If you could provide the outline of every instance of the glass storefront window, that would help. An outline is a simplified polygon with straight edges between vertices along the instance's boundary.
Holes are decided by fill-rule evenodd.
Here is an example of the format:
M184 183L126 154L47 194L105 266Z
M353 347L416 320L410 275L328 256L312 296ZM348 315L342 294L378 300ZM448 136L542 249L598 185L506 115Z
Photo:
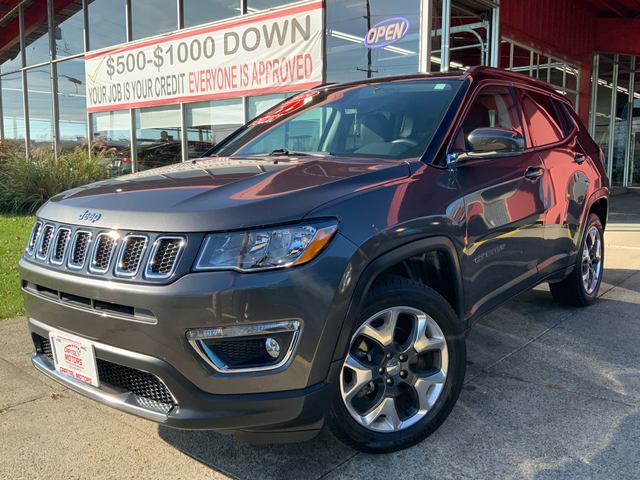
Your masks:
M212 147L238 128L243 124L243 114L242 99L232 99L202 102L186 105L187 138L189 149L189 158L199 157Z
M391 2L372 2L368 0L346 0L327 3L327 81L336 82L355 80L386 75L417 72L418 66L419 33L420 23L420 0L404 0L401 5ZM370 28L379 23L399 17L409 21L409 29L401 38L386 46L382 46L383 40L373 41L375 48L367 48L364 44L364 40ZM394 21L387 24L401 27L402 20Z
M450 38L450 70L465 69L477 65L488 65L489 39L489 32L491 13L491 8L477 2L452 2L451 13L451 24L452 32ZM432 49L440 49L440 44Z
M132 16L132 24L133 40L141 39L177 30L178 26L177 17L177 0L155 0L151 2L147 0L131 0Z
M254 118L285 99L296 94L293 91L292 93L282 94L276 94L252 97L248 98L249 109L248 116L249 120Z
M131 173L130 142L130 115L128 110L119 111L101 112L91 114L92 130L93 131L92 150L100 155L104 164L109 166L107 167L111 177L127 173Z
M52 147L53 143L53 125L50 65L45 65L27 71L28 97L29 119L30 141L30 148Z
M43 63L50 60L50 51L47 12L47 0L35 0L24 8L24 24L25 32L30 32L25 36L26 44L26 62L28 66Z
M86 98L84 81L85 75L84 60L80 58L57 63L59 118L59 126L60 146L64 149L72 149L82 143L86 138L87 131L86 118Z
M135 110L138 169L140 171L171 164L182 162L181 129L181 122L180 107L176 105L139 109Z
M241 15L241 5L239 0L226 1L222 0L183 0L183 15L185 28L193 27L212 22L218 21Z
M22 87L22 73L7 74L1 78L2 92L2 109L4 129L4 138L12 140L19 144L23 144L25 140L25 128L23 102Z
M55 12L54 19L55 27L56 57L59 58L70 56L84 52L84 24L82 6L82 0L75 0L61 8L54 4Z
M278 7L284 6L288 4L293 3L291 0L247 0L247 12L252 13L273 8Z
M90 50L96 50L126 42L126 0L94 0L88 4Z

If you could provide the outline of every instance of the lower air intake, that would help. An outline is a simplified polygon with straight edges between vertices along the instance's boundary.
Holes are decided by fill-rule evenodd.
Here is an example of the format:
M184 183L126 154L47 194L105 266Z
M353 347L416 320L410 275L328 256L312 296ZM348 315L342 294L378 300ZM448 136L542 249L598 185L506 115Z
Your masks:
M138 405L154 410L167 411L177 404L167 387L162 382L159 378L150 373L97 358L96 360L98 375L100 382L106 384L117 387L130 392L141 398L137 400ZM53 354L49 339L36 335L40 344L39 350L51 360L53 361Z

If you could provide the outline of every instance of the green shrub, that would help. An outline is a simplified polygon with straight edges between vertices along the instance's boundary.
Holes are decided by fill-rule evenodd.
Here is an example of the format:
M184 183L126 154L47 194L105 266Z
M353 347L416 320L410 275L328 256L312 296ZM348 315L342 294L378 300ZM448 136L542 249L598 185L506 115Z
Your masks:
M58 159L55 158L55 152L50 149L39 149L31 151L28 158L18 149L3 148L0 144L0 212L11 214L32 214L50 198L64 191L106 178L106 170L104 165L99 162L101 154L93 154L90 160L86 147L82 146L77 147L73 152L61 152Z

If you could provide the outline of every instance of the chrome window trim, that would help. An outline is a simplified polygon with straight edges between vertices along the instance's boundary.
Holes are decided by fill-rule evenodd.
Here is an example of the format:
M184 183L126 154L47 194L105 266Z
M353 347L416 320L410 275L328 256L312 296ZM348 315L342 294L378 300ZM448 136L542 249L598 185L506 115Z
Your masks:
M93 241L93 232L89 230L83 229L78 229L74 233L70 248L70 255L68 256L67 267L72 269L79 270L83 269L89 255L91 251L91 245ZM78 237L80 233L85 233L89 235L86 248L85 253L82 264L76 264L73 260L73 252L74 252Z
M38 242L40 234L41 234L44 224L42 221L38 220L35 224L32 230L25 252L30 256L32 256L36 250L36 246ZM36 235L36 230L39 225L40 227ZM31 248L32 242L33 246Z
M177 236L161 235L156 238L153 244L145 269L145 277L152 279L163 279L170 278L174 274L180 259L181 255L185 248L187 243L187 238L183 236ZM154 274L151 269L151 264L153 260L160 241L163 240L179 240L182 242L176 255L176 259L169 273L165 274Z
M115 251L117 250L118 244L119 235L115 238L113 238L113 231L108 232L101 232L96 236L96 240L92 246L91 251L90 260L88 266L88 271L93 274L104 274L108 272L111 266ZM111 248L106 268L102 269L94 267L95 256L97 252L97 248L99 243L99 239L104 236L106 236L114 240L114 244Z
M264 335L265 339L269 334L287 331L293 332L293 336L287 352L281 361L276 364L260 367L234 368L230 367L220 360L206 345L203 340L199 339L194 340L187 337L187 339L196 352L203 358L205 362L209 365L217 372L223 374L237 374L246 373L265 372L278 369L289 364L297 348L302 331L302 322L298 320L293 328L285 329L280 328L266 329L257 334L255 333L247 334L252 336L259 335ZM227 336L223 338L240 338L246 335Z
M35 258L42 261L46 260L50 252L51 246L51 240L47 246L47 251L42 254L40 253L42 245L44 238L44 234L47 228L51 227L53 231L51 235L55 239L56 229L56 225L49 223L45 223L42 228L37 245L35 252Z
M122 240L120 245L116 259L115 274L118 276L127 277L131 278L136 276L140 269L140 267L143 263L148 246L149 242L149 238L147 236L138 234L127 234ZM141 252L139 261L134 272L128 272L121 270L120 265L126 247L129 239L133 239L134 238L139 238L144 239L144 245Z
M50 250L49 259L49 263L55 265L59 266L63 264L65 256L68 250L68 248L71 238L71 229L66 227L59 227L57 231L54 236L53 246ZM55 253L60 236L64 232L68 232L69 238L66 243L63 250L62 256L59 260L55 259Z

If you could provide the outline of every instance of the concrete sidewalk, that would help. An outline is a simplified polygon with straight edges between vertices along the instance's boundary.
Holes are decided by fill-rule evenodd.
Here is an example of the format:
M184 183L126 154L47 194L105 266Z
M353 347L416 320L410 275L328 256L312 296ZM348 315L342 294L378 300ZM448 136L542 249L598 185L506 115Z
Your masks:
M341 445L326 431L309 443L293 445L247 446L215 433L172 430L110 409L65 390L33 369L28 358L32 347L24 318L0 323L0 479L169 478L175 479L224 478L296 479L381 478L519 478L640 479L640 260L640 194L630 193L614 198L605 240L606 246L605 273L599 301L585 310L561 306L553 301L545 284L483 318L468 337L469 361L464 389L452 415L432 437L408 450L385 456L361 455Z

